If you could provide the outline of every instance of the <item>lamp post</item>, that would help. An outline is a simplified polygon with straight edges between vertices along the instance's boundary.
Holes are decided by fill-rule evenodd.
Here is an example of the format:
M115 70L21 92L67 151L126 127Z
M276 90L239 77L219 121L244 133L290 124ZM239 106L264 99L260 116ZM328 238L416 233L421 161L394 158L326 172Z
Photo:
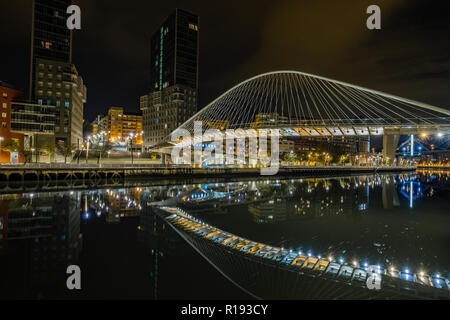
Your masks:
M2 149L1 148L1 144L4 139L4 137L0 137L0 163L1 161L1 155Z
M131 160L132 164L134 164L133 151L133 138L134 136L131 132L129 139L130 143L131 155Z
M87 138L86 147L87 145L86 160L86 164L88 164L89 149L90 141L90 136L88 136Z

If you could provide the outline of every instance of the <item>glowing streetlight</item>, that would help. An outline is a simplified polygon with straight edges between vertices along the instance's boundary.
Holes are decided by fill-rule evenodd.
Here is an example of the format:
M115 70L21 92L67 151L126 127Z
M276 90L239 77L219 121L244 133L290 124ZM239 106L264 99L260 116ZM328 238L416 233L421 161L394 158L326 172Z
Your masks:
M2 152L1 148L1 144L3 140L4 142L4 137L0 137L0 163L1 161L1 150Z

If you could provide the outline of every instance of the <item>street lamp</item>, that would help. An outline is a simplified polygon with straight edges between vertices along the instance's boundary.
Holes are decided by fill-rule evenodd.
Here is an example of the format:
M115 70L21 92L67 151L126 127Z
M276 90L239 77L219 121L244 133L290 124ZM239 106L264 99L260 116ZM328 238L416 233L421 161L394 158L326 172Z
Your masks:
M1 161L1 153L2 151L1 146L1 142L4 141L4 137L0 137L0 163Z
M131 156L131 160L132 164L134 164L133 151L133 135L134 134L130 133L128 138L126 139L129 141L130 145Z
M88 159L90 140L90 136L88 136L87 139L86 145L87 145L86 160L86 164L88 164Z

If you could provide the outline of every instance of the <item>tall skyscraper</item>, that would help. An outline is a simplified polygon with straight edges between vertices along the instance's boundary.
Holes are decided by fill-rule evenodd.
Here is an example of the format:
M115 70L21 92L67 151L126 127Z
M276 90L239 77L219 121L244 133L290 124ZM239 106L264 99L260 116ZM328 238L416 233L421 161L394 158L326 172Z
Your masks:
M86 101L87 91L82 79L72 61L72 31L67 28L66 23L67 16L66 11L68 6L72 5L72 0L33 0L32 38L31 45L30 92L30 98L42 105L55 105L55 137L57 141L64 141L67 145L71 144L76 146L80 146L83 138L82 131L84 105Z
M197 110L198 89L199 43L199 17L184 10L176 9L153 35L151 41L150 93L141 97L140 104L143 111L144 144L147 148L160 142L174 130L193 115Z
M36 60L41 59L52 60L70 63L72 62L72 31L67 28L66 23L66 8L72 4L72 0L32 0L33 7L31 49L30 89L30 97L33 97L35 93L35 76Z

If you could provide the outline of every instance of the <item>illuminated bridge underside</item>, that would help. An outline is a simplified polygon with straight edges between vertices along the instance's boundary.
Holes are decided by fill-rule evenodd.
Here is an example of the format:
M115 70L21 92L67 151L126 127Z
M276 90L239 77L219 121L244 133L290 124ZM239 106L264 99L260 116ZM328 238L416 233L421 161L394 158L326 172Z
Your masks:
M203 132L209 129L243 129L280 128L282 136L338 136L400 134L415 134L421 132L433 133L438 132L450 132L450 111L441 108L350 84L310 74L293 71L280 71L259 75L243 82L230 89L196 114L180 127L188 130L193 135L195 121L202 121ZM278 114L279 119L266 122L255 121L257 114ZM168 136L166 142L171 140Z
M428 286L384 276L381 290L368 290L365 282L355 278L356 271L351 271L352 277L342 274L349 266L341 267L336 274L329 274L328 269L324 272L306 268L298 268L247 253L243 253L200 236L186 230L173 223L171 217L173 212L181 212L176 207L168 210L163 208L147 207L155 211L186 241L215 268L225 277L252 297L264 299L449 299L449 290L439 289Z

